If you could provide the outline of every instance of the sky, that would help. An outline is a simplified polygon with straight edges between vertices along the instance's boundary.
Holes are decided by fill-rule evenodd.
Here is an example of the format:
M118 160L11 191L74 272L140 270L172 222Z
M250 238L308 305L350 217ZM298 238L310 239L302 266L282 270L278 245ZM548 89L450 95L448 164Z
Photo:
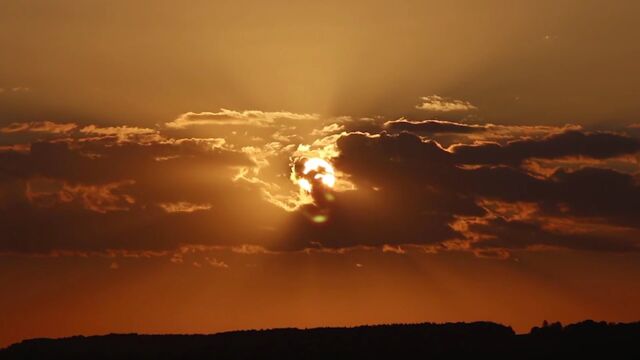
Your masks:
M569 322L583 320L629 321L640 320L640 66L640 44L637 40L638 1L297 1L141 1L1 0L0 13L0 294L0 347L28 338L129 332L152 333L205 333L248 328L347 326L364 324L487 320L502 322L523 333L544 320Z

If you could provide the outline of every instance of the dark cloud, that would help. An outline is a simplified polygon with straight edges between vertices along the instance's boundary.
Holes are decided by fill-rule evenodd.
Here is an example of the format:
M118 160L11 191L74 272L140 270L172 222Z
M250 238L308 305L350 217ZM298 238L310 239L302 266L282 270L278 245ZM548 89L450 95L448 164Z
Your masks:
M556 204L562 204L564 211L583 217L603 218L615 223L636 227L640 224L640 189L638 177L607 169L587 168L572 172L557 171L550 180L555 187L554 195Z
M28 203L15 204L9 209L0 209L0 227L3 233L0 243L0 252L45 253L59 250L76 251L141 250L172 251L185 244L226 245L241 245L241 241L255 243L270 236L264 216L244 213L246 209L233 205L238 200L247 201L253 197L236 191L227 198L219 199L210 210L190 213L177 213L169 214L159 207L151 206L136 206L126 211L111 211L103 213L88 210L71 204L54 207L38 207Z
M403 119L398 119L400 120L389 121L384 124L385 128L391 131L405 131L418 134L431 134L454 133L459 133L464 134L478 132L482 132L488 129L484 126L459 123L448 121L435 120L411 121Z
M581 249L596 251L637 251L640 228L640 189L636 175L607 168L560 166L547 176L537 176L522 165L524 160L575 157L601 159L637 153L638 139L611 133L589 133L561 128L476 126L436 121L413 123L402 121L386 122L386 131L398 126L396 135L380 130L380 120L340 118L315 123L331 131L311 133L310 128L274 127L272 131L287 130L300 138L313 139L308 147L262 139L252 146L232 142L233 138L170 138L160 131L130 127L81 127L79 132L29 144L26 151L6 150L0 153L0 252L44 253L55 251L171 251L187 244L206 246L249 246L272 251L288 251L312 248L339 250L360 245L381 248L412 244L433 249L472 251L480 256L506 256L507 251L540 247ZM301 204L295 196L297 189L290 179L291 162L315 154L339 154L331 161L349 186L314 191L312 204ZM511 137L503 144L458 145L447 149L424 135L458 131L462 135ZM348 132L360 126L373 132Z
M28 153L6 152L0 154L0 181L2 193L0 200L0 228L3 235L0 240L0 252L45 253L58 250L77 251L105 251L112 249L145 250L171 250L188 243L238 245L238 241L253 243L269 236L269 227L279 213L268 203L261 201L260 191L254 186L232 181L236 166L255 166L246 155L223 147L221 142L214 139L183 139L143 144L135 143L121 143L113 139L84 141L33 143ZM199 211L183 211L201 203L208 204Z
M337 193L335 203L327 205L332 221L320 225L311 224L301 217L297 225L298 232L288 236L299 239L298 245L303 247L313 243L328 247L394 244L441 245L445 248L459 238L469 242L466 248L477 251L520 249L540 246L605 251L638 251L637 229L640 222L640 188L634 176L607 169L586 168L570 172L560 171L546 179L534 177L517 167L499 166L463 169L458 166L457 154L452 154L432 142L408 133L383 135L351 134L340 138L337 143L341 155L334 161L338 168L348 174L358 190L352 193ZM570 134L547 137L546 142L563 145L554 147L542 155L578 154L601 157L633 151L634 139L608 134ZM525 222L521 215L508 219L496 217L482 205L483 199L496 199L505 204L515 204L524 201L535 204L536 210ZM514 149L516 155L504 157L510 159L527 156L518 145L504 147L504 152ZM555 227L545 228L544 223L550 219L566 220ZM456 228L456 221L469 218L466 229ZM571 226L580 226L587 231L570 233ZM590 145L610 147L598 150L584 147L585 142ZM625 230L616 233L614 226ZM523 209L516 209L515 213L525 213ZM476 236L470 238L469 230ZM584 140L567 141L576 138Z
M618 234L610 230L605 234L592 231L573 232L561 231L552 231L544 229L539 223L532 221L521 221L515 220L509 221L502 218L497 218L484 223L470 225L469 230L483 235L486 239L470 244L473 250L501 249L518 250L523 250L533 247L543 248L545 247L608 252L623 252L640 251L640 243L636 238L640 233L629 231L623 234Z
M640 141L636 138L610 133L586 133L578 131L567 131L562 133L551 135L542 139L524 140L515 140L503 145L492 143L487 143L472 145L464 145L454 146L452 150L458 163L471 164L496 164L519 165L524 159L535 158L551 159L571 156L582 156L601 159L640 152Z
M449 225L457 214L480 215L484 212L468 195L458 192L458 186L450 179L457 179L463 171L453 165L450 154L443 150L435 142L423 141L413 135L405 133L396 136L382 135L351 134L340 138L337 143L341 154L335 161L336 167L348 174L358 190L350 192L338 193L334 202L327 205L326 211L330 219L326 223L316 224L307 220L303 213L318 211L311 205L306 207L294 218L291 232L287 234L288 247L307 247L315 243L319 246L334 248L362 245L380 247L386 244L435 244L456 237L456 233ZM446 186L447 181L454 186Z
M209 139L156 142L146 144L132 143L117 144L111 139L84 142L80 141L66 142L36 142L31 144L30 151L25 153L10 151L0 153L0 166L8 176L26 178L36 176L58 178L76 182L104 182L121 180L135 174L142 168L150 168L155 174L148 173L147 176L166 176L178 170L171 168L178 163L181 167L186 164L219 165L227 166L238 165L251 165L251 161L245 154L220 147L218 141Z

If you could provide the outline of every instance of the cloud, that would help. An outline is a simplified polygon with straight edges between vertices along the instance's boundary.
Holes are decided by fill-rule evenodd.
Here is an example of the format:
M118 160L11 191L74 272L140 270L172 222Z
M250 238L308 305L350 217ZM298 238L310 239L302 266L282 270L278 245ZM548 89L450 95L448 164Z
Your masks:
M470 124L433 120L422 121L342 118L321 119L315 115L223 110L218 113L190 113L175 125L153 129L125 125L109 127L89 125L56 134L34 133L41 138L28 144L7 144L0 155L0 252L35 254L153 253L166 255L171 262L225 267L212 251L222 249L241 254L274 253L284 251L323 251L341 253L351 248L376 248L388 253L402 253L410 247L429 251L467 251L478 256L504 258L514 251L564 248L597 251L637 252L640 232L639 146L637 137L607 132L588 132L575 125L545 126ZM335 188L310 196L291 180L297 165L305 158L318 156L332 161L337 179ZM234 125L231 130L217 127L213 137L201 138L175 129L214 124ZM204 253L194 259L185 244ZM251 129L236 132L238 124L250 125Z
M414 133L425 134L452 133L462 133L462 134L485 131L487 128L486 126L465 124L448 121L433 120L415 121L411 121L404 119L400 119L392 121L388 121L384 123L384 127L393 131L406 131Z
M207 210L211 209L212 205L210 204L196 204L188 202L183 201L179 202L162 203L158 204L163 210L169 213L190 213L196 211L200 211Z
M117 181L130 177L130 174L138 174L143 170L163 172L177 170L188 165L196 165L251 166L253 162L244 154L222 146L223 142L217 139L193 139L165 140L148 143L134 143L130 142L121 144L115 139L94 139L90 141L80 139L61 142L45 141L31 143L29 153L10 151L0 153L0 167L6 169L7 176L24 179L36 176L67 180L72 183L101 183ZM153 178L153 173L142 173L145 177ZM158 158L168 158L173 160L157 161ZM164 172L165 176L171 175Z
M497 218L481 223L471 225L470 230L482 233L485 239L471 244L471 250L517 250L556 249L560 248L567 249L612 252L640 252L640 243L636 240L640 233L637 229L626 229L622 232L616 229L602 225L606 233L599 233L594 230L596 224L586 223L590 227L590 231L575 233L545 229L539 222L515 221L508 221L502 218ZM578 221L570 224L574 226L584 225Z
M407 252L401 247L399 246L393 246L385 244L382 248L382 251L387 253L404 254Z
M622 135L601 132L587 133L579 131L567 131L562 133L551 135L541 139L533 139L515 140L502 145L495 143L482 143L470 145L460 145L452 146L451 150L455 156L457 162L467 164L496 164L517 165L527 159L533 158L552 159L573 156L582 156L597 159L602 159L629 154L633 154L640 151L640 143L638 139Z
M297 238L297 246L333 248L356 246L379 246L388 250L405 244L428 245L431 249L469 251L479 256L506 257L511 250L541 248L565 248L598 251L637 251L640 237L640 188L634 175L621 173L610 169L583 168L573 171L558 171L549 178L537 178L516 167L461 168L458 164L458 157L432 142L407 133L395 135L347 134L337 141L340 156L335 161L336 168L348 173L357 191L336 194L336 200L327 207L326 216L330 219L320 227L301 217L293 234L289 234L289 240ZM604 157L629 150L614 144L617 139L626 144L627 138L615 136L602 139L599 135L581 134L588 138L587 143L611 147L594 152L581 141L562 142L569 150L560 151L558 155L584 152L588 155ZM571 227L588 229L583 233L570 232ZM306 206L301 212L314 213L313 206ZM548 156L555 156L552 150Z
M325 126L321 129L314 129L311 133L311 135L316 136L324 136L332 134L343 131L346 127L342 124L336 123L332 123L330 124Z
M224 262L212 257L205 257L205 261L211 266L217 268L229 268L229 265Z
M467 101L448 98L437 95L433 95L429 96L421 97L422 103L416 106L417 109L425 110L435 112L464 112L477 109L477 107Z
M0 88L0 93L8 92L17 93L25 93L31 91L31 88L27 87L17 86L19 87L5 88Z
M7 152L24 153L28 153L30 150L30 144L13 144L11 145L4 145L0 146L0 152Z
M231 248L232 252L242 254L264 254L271 253L266 249L260 245L243 244L239 246L234 246Z
M135 199L131 196L122 192L122 188L128 186L133 185L135 181L123 181L112 183L97 185L70 184L66 182L49 179L35 179L27 181L26 187L26 198L32 203L41 206L47 207L79 201L85 209L100 213L104 213L112 211L126 211L135 203Z
M0 128L0 133L8 133L31 132L47 133L58 134L67 133L77 128L77 125L73 123L56 123L48 121L44 121L40 122L22 122L24 123L16 122L12 123L7 126Z
M277 121L284 120L300 121L309 120L317 120L320 116L316 114L300 114L282 111L276 112L267 112L256 110L237 111L225 109L222 109L218 112L202 112L198 113L192 112L184 113L174 120L165 124L169 128L178 129L182 129L193 126L206 125L233 125L256 126L261 127L268 126Z
M623 225L615 225L599 217L587 216L576 216L567 208L563 209L563 213L557 214L544 209L544 204L535 202L510 202L492 199L480 199L479 204L488 211L483 217L460 218L455 225L467 241L461 241L458 245L483 256L490 252L507 258L510 250L518 250L571 249L613 252L621 252L640 251L640 243L638 239L640 229Z
M110 127L98 127L94 125L90 125L82 128L79 131L84 134L89 134L103 136L114 136L118 141L123 142L136 139L144 141L155 140L159 138L159 135L157 131L152 129L146 128L124 126Z
M255 165L245 154L227 147L222 139L216 138L191 139L162 139L143 143L118 141L117 137L82 138L33 142L27 152L8 151L0 153L0 236L0 252L49 254L54 251L93 252L106 252L114 250L145 251L168 251L185 242L193 243L237 245L238 238L257 244L260 239L268 239L266 218L274 217L273 206L262 200L259 189L232 181L238 167L250 167ZM218 207L204 211L205 204L214 204ZM165 204L164 209L156 204Z
M475 145L493 142L503 146L510 142L524 139L535 140L570 131L582 131L581 126L570 124L559 126L529 125L504 125L487 123L483 124L472 124L452 121L432 120L425 120L417 121L402 118L383 123L381 128L370 128L368 132L378 132L382 130L392 133L407 132L430 138L445 146L458 145Z
M290 231L279 245L289 249L308 247L340 248L358 246L394 246L408 244L436 244L455 237L456 233L449 225L458 213L481 216L482 210L469 199L460 196L440 183L463 171L452 165L450 155L436 144L406 133L392 136L385 135L351 134L340 137L336 142L340 153L334 162L335 167L347 174L357 190L335 193L335 200L321 209L328 220L319 227L308 219L319 211L314 204L306 205L293 215Z
M550 177L559 170L572 171L588 168L597 168L614 170L623 173L632 174L637 173L640 169L640 156L637 154L627 154L609 158L601 159L597 159L580 156L571 156L553 159L547 159L535 158L524 160L521 165L523 169L532 174L543 177Z

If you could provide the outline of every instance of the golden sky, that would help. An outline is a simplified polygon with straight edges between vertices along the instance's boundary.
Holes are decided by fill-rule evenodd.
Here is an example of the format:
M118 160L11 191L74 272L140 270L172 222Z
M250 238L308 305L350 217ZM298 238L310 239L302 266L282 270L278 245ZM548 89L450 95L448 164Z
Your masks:
M574 321L589 318L626 322L640 318L640 196L640 44L637 40L638 1L268 1L5 1L0 9L0 294L0 346L31 337L118 332L212 332L232 329L434 321L498 320L522 332L544 320Z

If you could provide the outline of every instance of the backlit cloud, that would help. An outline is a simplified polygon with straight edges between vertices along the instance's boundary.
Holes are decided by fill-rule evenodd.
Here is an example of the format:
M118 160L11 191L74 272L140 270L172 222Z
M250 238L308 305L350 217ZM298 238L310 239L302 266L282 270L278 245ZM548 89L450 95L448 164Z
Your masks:
M103 127L95 125L73 126L50 123L39 128L65 129L32 142L5 145L0 155L0 211L3 234L0 251L33 254L72 253L147 252L171 255L171 262L225 267L226 263L210 253L190 259L182 249L223 249L244 254L272 253L286 251L325 251L340 254L351 248L375 248L387 253L463 251L484 257L506 258L514 251L565 249L629 252L638 250L640 190L638 183L640 145L636 137L622 133L584 130L575 124L562 126L471 124L450 121L336 117L325 119L317 115L276 112L223 110L217 113L188 113L158 129L126 125ZM302 190L296 180L298 166L311 157L327 160L334 168L336 182L330 193L331 202ZM178 137L176 131L199 125L222 125L207 131L207 137ZM237 133L234 127L245 125L249 135ZM11 127L24 130L39 127L31 124Z
M73 123L57 123L49 121L42 121L40 122L14 122L7 126L0 128L0 133L8 133L31 132L50 133L57 134L66 133L71 131L78 127Z
M218 112L202 112L198 113L192 112L184 113L174 120L165 124L168 128L181 129L193 126L204 125L226 125L267 126L279 120L292 120L296 121L313 120L318 119L320 115L314 114L299 114L285 111L269 112L254 110L237 111L225 109L222 109Z
M200 211L207 210L211 209L212 204L196 204L182 201L181 202L160 203L159 206L164 210L169 213L190 213L196 211Z
M93 125L82 127L79 131L84 134L88 134L102 136L111 136L115 137L119 141L127 141L135 137L139 138L144 137L147 139L151 139L154 135L158 135L157 131L152 129L147 128L131 127L127 126L107 127L100 127Z
M135 199L130 195L126 194L121 188L135 184L135 181L126 181L97 185L89 185L77 184L73 185L68 183L49 179L34 179L27 182L25 195L30 202L37 205L49 207L72 202L79 202L86 209L100 213L104 213L112 211L126 211L135 203Z
M455 99L448 98L437 95L431 95L429 96L421 97L422 103L415 106L418 109L425 110L435 112L463 112L477 109L477 107L467 101Z
M586 133L578 131L567 131L562 133L551 135L541 139L533 139L513 140L504 145L500 145L496 143L484 143L454 146L451 149L460 163L481 164L518 164L529 158L539 158L550 159L571 156L583 156L598 159L602 159L640 152L640 141L636 138L610 133Z

